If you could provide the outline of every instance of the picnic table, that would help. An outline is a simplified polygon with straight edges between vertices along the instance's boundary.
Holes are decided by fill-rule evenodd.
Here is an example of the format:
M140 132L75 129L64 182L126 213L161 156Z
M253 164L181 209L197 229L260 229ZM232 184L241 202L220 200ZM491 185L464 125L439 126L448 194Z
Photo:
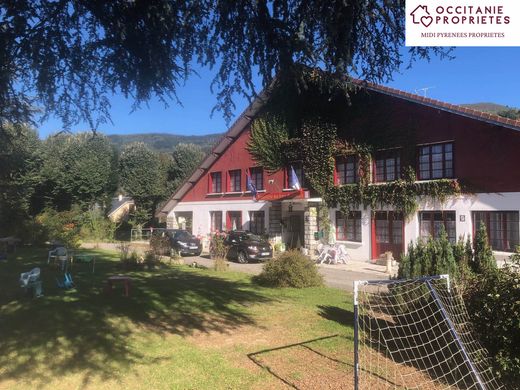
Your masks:
M113 288L114 284L119 283L123 284L124 290L124 296L128 297L130 293L131 283L131 279L129 276L123 275L117 275L115 276L111 276L107 278L107 282L106 291L109 295L113 290Z

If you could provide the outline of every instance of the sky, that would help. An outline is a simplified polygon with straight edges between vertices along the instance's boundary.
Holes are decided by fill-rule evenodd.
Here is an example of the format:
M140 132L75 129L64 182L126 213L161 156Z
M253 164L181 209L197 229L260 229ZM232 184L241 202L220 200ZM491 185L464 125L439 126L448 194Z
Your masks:
M520 48L468 48L454 48L453 54L456 58L452 60L433 58L430 62L417 60L409 70L405 66L395 74L393 80L386 85L409 92L424 94L428 97L455 104L483 102L491 102L520 108L520 76L518 67L520 63ZM111 114L113 124L101 124L98 130L106 134L165 133L188 135L200 135L227 131L228 126L220 112L215 112L211 118L211 111L216 102L216 96L210 92L210 85L215 72L205 69L197 69L200 76L192 76L187 82L185 86L179 87L178 94L183 105L179 106L174 101L165 109L164 104L154 99L136 111L131 112L132 101L128 100L121 96L113 96ZM52 117L38 127L40 137L44 138L48 135L61 129L62 125L60 120ZM236 97L235 118L248 106L247 99ZM88 130L88 125L83 123L73 127L73 131Z

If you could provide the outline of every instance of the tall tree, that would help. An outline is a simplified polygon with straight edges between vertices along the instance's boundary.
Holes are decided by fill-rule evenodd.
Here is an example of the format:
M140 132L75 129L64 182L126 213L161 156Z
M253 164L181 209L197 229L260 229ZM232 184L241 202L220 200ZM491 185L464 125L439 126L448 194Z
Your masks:
M36 185L39 180L41 144L35 131L25 126L19 127L9 126L4 129L11 138L13 142L0 142L0 235L15 234L22 228L24 223L30 217L32 199Z
M170 193L176 190L181 183L196 169L205 156L205 154L200 146L193 144L180 143L175 148L172 154L172 160L168 172L168 183L167 192Z
M267 0L222 1L206 0L117 0L111 1L89 0L0 0L0 128L8 122L19 123L30 121L33 107L43 107L45 115L54 114L62 119L66 127L83 120L88 121L93 128L109 119L109 95L117 91L134 98L136 106L154 95L166 102L176 98L177 86L191 74L193 61L217 69L212 85L217 95L216 109L222 110L228 119L233 113L235 95L255 96L254 73L258 72L264 87L271 83L276 73L278 80L290 80L302 87L299 65L318 67L334 74L340 80L349 75L376 82L388 80L403 61L402 46L404 42L405 0L295 0L289 1ZM412 59L429 57L432 53L444 56L447 52L439 48L410 48Z
M87 132L74 135L62 134L55 136L51 136L45 141L43 153L44 162L41 173L43 179L42 184L42 192L46 197L46 202L57 209L68 210L75 203L85 209L95 203L105 203L108 197L112 197L117 185L115 164L116 154L114 149L105 136Z
M165 184L166 174L158 154L153 151L143 143L133 143L124 147L119 158L119 171L120 185L128 195L134 199L137 208L140 212L145 211L151 216L155 214L155 210L159 202L165 195Z

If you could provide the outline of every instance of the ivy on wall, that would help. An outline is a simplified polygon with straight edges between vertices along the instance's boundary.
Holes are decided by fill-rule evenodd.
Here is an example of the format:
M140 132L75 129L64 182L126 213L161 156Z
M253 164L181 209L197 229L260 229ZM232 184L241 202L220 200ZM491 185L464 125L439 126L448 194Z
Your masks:
M419 204L419 200L426 197L431 200L440 202L444 202L448 196L459 194L461 191L459 184L456 180L448 179L443 179L421 182L417 182L408 178L385 183L367 185L359 184L349 184L330 188L326 193L322 195L326 203L330 205L335 204L339 206L342 212L346 213L360 207L369 207L373 210L387 206L391 206L396 211L402 212L405 218L409 218L417 211Z
M374 149L371 145L338 140L336 127L320 118L304 121L300 131L300 137L290 138L287 129L279 117L264 117L254 121L248 149L256 161L270 172L278 171L297 159L303 161L305 176L311 187L318 192L324 203L324 209L338 206L342 212L346 213L361 207L375 209L391 206L395 211L401 211L405 217L409 217L417 211L420 199L425 198L443 203L449 196L461 193L460 185L456 180L444 179L416 182L416 172L410 167L406 168L402 179L385 183L371 184L370 168ZM335 158L353 155L359 159L358 170L359 183L336 186L333 181L334 177ZM320 227L331 225L325 212L319 214Z

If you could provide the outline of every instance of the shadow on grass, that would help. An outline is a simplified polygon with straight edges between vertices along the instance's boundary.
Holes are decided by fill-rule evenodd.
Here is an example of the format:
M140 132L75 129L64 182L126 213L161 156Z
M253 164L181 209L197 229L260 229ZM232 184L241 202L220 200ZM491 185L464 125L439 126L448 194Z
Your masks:
M334 321L341 325L346 326L353 328L354 326L354 313L352 312L336 306L330 306L318 305L319 312L318 313L320 316L330 321Z
M303 347L311 351L316 353L321 356L325 356L306 345L307 344L319 341L335 338L340 336L336 334L305 341L299 343L295 343L274 348L266 349L252 353L248 354L247 357L258 366L263 369L267 370L270 374L288 386L295 389L299 389L295 383L285 376L279 373L268 365L264 363L263 364L259 358L262 355L277 351L284 350L296 347ZM348 363L340 362L346 364Z
M299 389L298 384L291 380L290 376L279 371L260 360L261 356L274 352L284 350L288 350L299 347L303 348L311 353L324 359L332 364L336 364L340 366L351 368L353 371L355 368L353 362L344 361L328 355L327 353L321 351L312 344L326 340L330 340L344 337L336 334L322 337L297 343L286 345L279 347L263 350L248 354L248 358L261 368L266 370L273 376L288 386L295 389ZM375 372L362 368L359 369L380 381L380 383L385 385L385 388L394 388L398 387L397 384ZM303 370L307 368L302 365Z
M73 265L72 274L77 286L74 290L64 291L56 287L55 279L60 273L44 263L46 251L24 250L18 257L0 266L0 379L29 380L35 385L47 383L51 378L77 373L84 376L84 386L90 378L99 377L103 379L115 378L128 367L136 362L154 364L132 345L131 340L137 329L157 333L166 332L184 336L197 332L231 332L242 325L255 324L244 306L269 300L260 293L255 292L249 283L216 277L207 271L168 267L160 270L125 272L117 268L118 262L99 256L94 275L89 265ZM23 296L18 285L19 274L35 266L42 266L42 278L45 297L32 299ZM132 289L130 297L124 297L120 288L107 296L102 292L107 276L124 273L132 277Z

